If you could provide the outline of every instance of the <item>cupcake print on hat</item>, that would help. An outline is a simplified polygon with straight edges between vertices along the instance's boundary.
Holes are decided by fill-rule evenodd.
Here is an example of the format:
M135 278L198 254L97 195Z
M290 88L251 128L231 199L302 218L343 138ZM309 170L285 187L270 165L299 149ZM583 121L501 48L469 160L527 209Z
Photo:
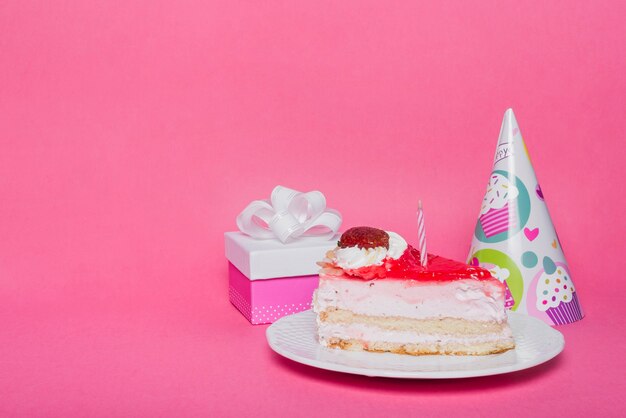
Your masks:
M530 212L530 197L526 188L521 180L515 176L502 170L494 170L491 174L487 190L484 197L475 231L476 238L482 242L493 243L506 240L520 231L528 221Z
M479 219L485 235L488 238L506 231L517 224L516 215L518 213L509 206L509 201L515 200L519 194L517 187L513 184L502 174L494 172L491 177L481 208L481 213Z
M575 288L571 280L567 267L564 263L556 263L549 257L545 257L543 261L543 270L539 272L531 284L531 288L535 286L534 298L529 298L528 304L532 304L535 306L529 306L529 311L534 308L540 313L545 313L553 324L558 325L566 324L580 320L584 316L579 303Z

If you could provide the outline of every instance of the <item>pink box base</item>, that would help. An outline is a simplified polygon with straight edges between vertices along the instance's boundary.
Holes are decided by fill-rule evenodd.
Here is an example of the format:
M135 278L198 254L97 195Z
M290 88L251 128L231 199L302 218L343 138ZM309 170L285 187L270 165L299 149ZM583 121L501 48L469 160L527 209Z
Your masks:
M259 280L250 280L229 261L229 298L232 304L253 324L263 324L272 323L284 316L306 310L311 308L312 296L318 285L318 275L312 275Z

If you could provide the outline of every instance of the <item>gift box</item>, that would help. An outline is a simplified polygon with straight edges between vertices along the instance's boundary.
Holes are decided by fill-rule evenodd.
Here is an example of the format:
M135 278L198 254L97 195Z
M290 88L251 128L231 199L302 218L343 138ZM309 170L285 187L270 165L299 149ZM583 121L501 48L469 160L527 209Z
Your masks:
M229 266L229 297L232 304L253 324L272 323L283 316L310 309L313 292L318 287L318 272L320 268L316 263L324 259L326 252L334 248L339 238L337 232L341 223L341 215L333 209L327 209L325 196L319 191L304 193L278 185L271 193L270 199L252 201L237 217L238 232L225 232L225 251Z
M290 243L284 244L277 240L258 240L239 232L226 232L225 237L225 250L228 261L229 289L229 300L252 324L261 324L272 323L283 316L310 309L313 291L317 288L319 266L315 263L322 260L326 252L334 248L339 237L331 241L304 238Z

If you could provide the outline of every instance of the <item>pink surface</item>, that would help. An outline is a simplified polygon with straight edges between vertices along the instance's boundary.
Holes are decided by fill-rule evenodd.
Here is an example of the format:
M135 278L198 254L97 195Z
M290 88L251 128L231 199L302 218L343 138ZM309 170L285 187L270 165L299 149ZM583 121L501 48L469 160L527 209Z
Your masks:
M556 416L615 416L624 411L625 368L624 247L624 126L626 103L626 4L618 1L350 2L210 2L186 1L83 2L5 1L0 8L0 416L366 416L412 412L421 416ZM296 365L273 354L264 341L265 326L251 326L228 301L227 265L223 255L223 232L235 229L235 216L252 198L266 198L276 183L302 190L322 189L331 207L341 209L346 225L375 224L415 239L417 199L424 200L430 251L465 259L488 176L503 112L508 107L514 108L572 271L586 319L560 328L566 337L566 352L549 364L516 374L460 381L398 381L337 374Z

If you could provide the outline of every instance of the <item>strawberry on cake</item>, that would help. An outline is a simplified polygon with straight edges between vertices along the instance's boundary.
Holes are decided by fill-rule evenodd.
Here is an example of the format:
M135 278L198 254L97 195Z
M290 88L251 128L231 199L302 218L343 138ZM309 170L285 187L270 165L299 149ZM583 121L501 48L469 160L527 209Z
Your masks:
M504 352L515 347L504 305L505 289L502 283L490 275L489 271L430 254L425 268L420 265L420 252L412 247L398 234L370 227L355 227L346 231L341 237L337 247L326 254L321 266L319 286L314 295L313 308L317 315L319 343L327 347L358 351L389 352L414 355L435 354L466 355L484 355Z

